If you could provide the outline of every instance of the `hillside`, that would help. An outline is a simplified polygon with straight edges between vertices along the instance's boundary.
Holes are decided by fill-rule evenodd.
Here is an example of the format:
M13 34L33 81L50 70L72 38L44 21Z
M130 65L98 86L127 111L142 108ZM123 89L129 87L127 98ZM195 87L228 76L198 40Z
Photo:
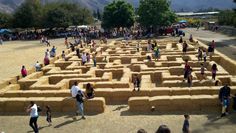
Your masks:
M175 11L179 12L180 11L195 11L202 10L210 8L225 9L231 9L235 7L236 7L236 6L233 2L233 0L171 0L171 8ZM102 10L104 6L114 0L41 0L43 4L44 3L45 3L57 1L65 1L78 3L83 6L89 8L90 10L94 10L98 9ZM25 0L0 0L0 11L7 12L12 12ZM138 7L139 1L140 0L126 0L136 7Z

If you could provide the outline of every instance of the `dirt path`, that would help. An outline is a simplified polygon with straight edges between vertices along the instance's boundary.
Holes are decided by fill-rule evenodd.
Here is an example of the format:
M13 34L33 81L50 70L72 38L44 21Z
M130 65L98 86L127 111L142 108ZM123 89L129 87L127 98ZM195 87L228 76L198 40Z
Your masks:
M45 53L46 49L51 49L51 47L47 47L44 45L39 43L39 41L11 41L7 42L3 42L5 43L2 45L0 45L0 74L0 80L14 76L20 74L21 66L25 64L26 68L33 67L36 62L36 61L43 62L43 60ZM58 55L62 50L65 49L64 43L64 39L56 39L54 40L50 40L51 44L51 46L55 45L57 47L57 51Z
M154 133L160 124L165 124L169 126L173 133L181 133L182 125L184 120L183 115L177 114L166 114L166 115L154 113L144 114L138 114L127 112L127 105L122 105L118 106L107 106L105 113L96 115L85 116L88 118L85 120L80 120L79 117L75 120L72 115L62 114L61 115L57 114L57 115L53 114L53 125L50 127L48 127L44 116L40 116L38 123L40 127L40 133L72 133L76 132L83 133L136 133L138 129L143 128L149 133ZM191 115L190 121L190 125L192 133L231 133L235 132L236 128L235 124L236 122L236 115L234 114L227 117L221 119L215 114L206 114L204 115L200 114ZM28 124L29 116L0 116L0 132L3 131L6 133L13 133L18 132L22 133L32 131ZM14 125L14 128L11 127Z
M199 29L197 32L196 28L187 28L183 30L186 31L188 33L193 35L193 37L198 39L204 43L208 44L209 43L213 40L215 40L216 44L216 49L220 52L224 54L232 59L236 60L236 37L234 36L229 37L231 36L224 35L220 33L208 31L207 30Z

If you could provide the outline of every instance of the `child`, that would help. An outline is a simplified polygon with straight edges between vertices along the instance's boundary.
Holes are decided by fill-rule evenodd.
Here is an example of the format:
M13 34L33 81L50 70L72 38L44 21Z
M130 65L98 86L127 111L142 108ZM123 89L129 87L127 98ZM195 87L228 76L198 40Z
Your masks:
M49 106L47 104L46 109L46 119L49 124L50 127L52 122L51 119L51 110Z
M148 62L149 61L151 61L151 56L149 54L147 57Z
M203 54L204 62L205 64L207 60L207 54L205 50L203 50Z
M191 87L192 87L192 80L193 78L192 73L192 69L190 69L188 75L188 79L187 77L188 81L188 86Z
M137 75L135 75L133 85L134 83L134 87L133 91L135 91L136 86L137 87L139 92L140 90L140 80Z
M198 52L198 61L202 61L202 51L199 47Z
M95 68L97 63L96 59L97 53L96 51L93 57L93 62Z
M189 71L191 68L189 64L188 65L188 60L185 60L184 74L184 78L183 81L184 83L185 79L188 79L188 75Z
M202 79L205 79L205 68L203 64L204 63L201 63L201 67L200 72L201 70Z
M22 76L22 77L26 77L27 75L27 71L25 67L26 66L22 66L21 72Z
M189 122L190 116L188 115L184 115L185 118L182 130L183 132L184 133L190 133L189 126Z
M139 41L136 46L137 52L139 52L139 48L140 46Z
M215 80L216 76L216 71L218 71L217 66L216 64L213 64L212 69L212 79Z
M187 42L185 40L183 44L183 49L182 50L183 54L186 54L188 46Z
M35 65L36 72L42 71L41 70L41 64L37 61Z

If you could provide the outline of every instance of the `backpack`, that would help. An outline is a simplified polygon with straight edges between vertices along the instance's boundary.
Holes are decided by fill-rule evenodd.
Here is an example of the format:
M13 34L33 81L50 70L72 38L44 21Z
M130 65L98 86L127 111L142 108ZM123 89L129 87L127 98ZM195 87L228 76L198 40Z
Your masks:
M83 95L81 91L78 91L78 94L76 96L76 100L81 103L83 103L84 102L83 97Z

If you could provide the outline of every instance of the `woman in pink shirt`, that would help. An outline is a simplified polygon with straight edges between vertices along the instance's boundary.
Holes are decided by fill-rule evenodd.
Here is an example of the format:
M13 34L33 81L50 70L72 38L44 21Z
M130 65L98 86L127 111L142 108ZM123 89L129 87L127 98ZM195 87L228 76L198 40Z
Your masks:
M26 66L22 66L21 72L22 76L22 77L26 77L27 75L27 71L25 67Z

